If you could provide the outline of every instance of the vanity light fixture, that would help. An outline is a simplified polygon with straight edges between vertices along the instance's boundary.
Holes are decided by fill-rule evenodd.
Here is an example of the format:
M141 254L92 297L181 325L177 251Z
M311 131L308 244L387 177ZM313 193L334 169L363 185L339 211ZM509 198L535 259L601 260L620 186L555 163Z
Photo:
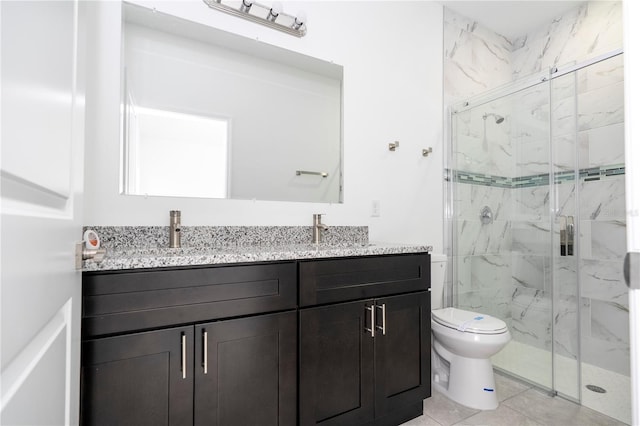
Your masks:
M306 16L301 12L296 16L282 12L282 3L276 2L270 7L251 0L241 0L239 8L233 6L235 2L224 0L202 0L208 7L219 11L276 29L297 37L303 37L306 33Z

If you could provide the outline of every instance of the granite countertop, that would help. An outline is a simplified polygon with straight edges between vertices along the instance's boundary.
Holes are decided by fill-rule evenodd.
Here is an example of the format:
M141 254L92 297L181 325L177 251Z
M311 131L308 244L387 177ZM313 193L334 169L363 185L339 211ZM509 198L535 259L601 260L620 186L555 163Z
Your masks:
M306 259L413 253L422 253L432 251L432 246L385 243L368 243L366 244L334 245L298 244L271 246L227 246L218 248L210 247L188 247L175 249L167 248L129 248L108 250L103 260L99 262L88 260L83 262L83 271L103 271L199 265L208 265L253 262Z

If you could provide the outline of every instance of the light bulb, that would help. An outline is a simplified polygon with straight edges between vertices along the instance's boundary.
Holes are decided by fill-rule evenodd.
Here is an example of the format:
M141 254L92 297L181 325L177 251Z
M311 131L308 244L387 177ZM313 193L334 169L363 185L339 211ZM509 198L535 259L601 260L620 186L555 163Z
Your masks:
M253 4L253 0L242 0L242 3L240 7L240 11L245 13L249 13L249 11L251 8Z
M275 22L276 19L282 11L283 9L282 4L279 2L274 2L271 8L267 17L267 19L271 21L271 22Z
M292 28L296 30L299 30L307 21L306 13L303 11L299 11L294 20L294 23L292 24Z

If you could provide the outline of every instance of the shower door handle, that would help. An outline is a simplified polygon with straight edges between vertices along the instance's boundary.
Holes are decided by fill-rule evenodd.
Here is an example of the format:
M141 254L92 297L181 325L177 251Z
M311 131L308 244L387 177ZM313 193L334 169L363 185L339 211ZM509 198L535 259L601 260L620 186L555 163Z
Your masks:
M560 220L560 256L574 256L575 229L574 216L559 216Z
M568 216L567 219L567 248L566 250L567 256L573 256L574 254L575 227L574 220L574 216Z
M559 216L560 226L560 256L566 256L567 254L567 220L566 216Z

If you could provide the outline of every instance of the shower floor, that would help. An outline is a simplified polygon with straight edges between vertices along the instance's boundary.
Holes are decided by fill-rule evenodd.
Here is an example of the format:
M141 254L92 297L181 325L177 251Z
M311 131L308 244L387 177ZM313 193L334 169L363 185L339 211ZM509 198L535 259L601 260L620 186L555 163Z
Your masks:
M630 378L583 362L582 367L582 405L628 424L631 424L631 415ZM505 348L492 358L493 365L506 372L543 387L551 388L551 352L515 341L511 341ZM577 385L575 360L566 357L556 356L556 365L557 376L556 389L559 393L575 398ZM591 384L604 389L607 393L598 393L585 388Z

